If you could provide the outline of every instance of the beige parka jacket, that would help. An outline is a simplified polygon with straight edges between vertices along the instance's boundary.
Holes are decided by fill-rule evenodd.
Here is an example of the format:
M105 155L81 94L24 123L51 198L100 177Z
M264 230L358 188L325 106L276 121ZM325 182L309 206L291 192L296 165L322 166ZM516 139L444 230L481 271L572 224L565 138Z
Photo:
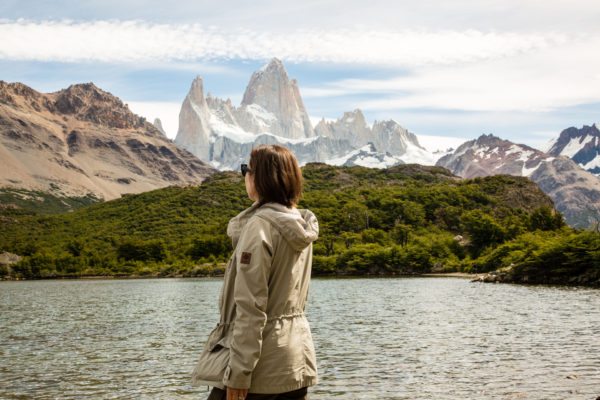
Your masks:
M248 388L251 393L282 393L317 384L317 370L315 352L309 325L304 313L310 282L312 259L312 244L318 237L318 222L312 211L289 208L277 203L267 203L261 206L256 201L252 206L231 219L226 232L232 239L234 250L227 267L220 300L221 323L223 328L223 337L219 344L229 347L229 363L224 373L223 386L237 388Z

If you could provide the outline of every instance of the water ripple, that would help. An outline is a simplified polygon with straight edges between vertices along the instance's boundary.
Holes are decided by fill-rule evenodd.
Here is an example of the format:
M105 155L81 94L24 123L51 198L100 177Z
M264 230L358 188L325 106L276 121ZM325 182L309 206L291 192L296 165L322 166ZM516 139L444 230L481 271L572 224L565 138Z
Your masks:
M312 283L308 313L317 350L320 384L311 389L311 399L590 399L600 396L600 290L580 288L476 284L461 279L443 278L387 278L383 279L316 279ZM162 398L195 399L206 397L205 390L189 386L190 373L206 336L217 320L217 302L221 281L216 279L166 279L162 280L120 280L0 282L0 399L68 399L91 398L114 399Z

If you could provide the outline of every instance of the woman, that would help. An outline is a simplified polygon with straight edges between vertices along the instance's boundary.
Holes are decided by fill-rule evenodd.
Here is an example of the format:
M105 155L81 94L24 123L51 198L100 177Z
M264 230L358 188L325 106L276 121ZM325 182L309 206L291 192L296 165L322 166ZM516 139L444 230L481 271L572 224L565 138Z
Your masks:
M318 221L312 212L295 208L302 192L302 175L296 159L288 149L275 145L263 145L252 150L249 165L242 164L247 194L254 204L230 220L227 230L235 249L227 267L220 301L221 321L212 332L206 347L210 351L223 353L226 365L221 382L212 382L214 387L209 396L209 400L218 399L236 400L247 399L306 399L307 387L317 384L317 371L313 341L304 311L308 293L312 261L312 242L318 238ZM193 377L196 382L208 383L204 376L197 374Z

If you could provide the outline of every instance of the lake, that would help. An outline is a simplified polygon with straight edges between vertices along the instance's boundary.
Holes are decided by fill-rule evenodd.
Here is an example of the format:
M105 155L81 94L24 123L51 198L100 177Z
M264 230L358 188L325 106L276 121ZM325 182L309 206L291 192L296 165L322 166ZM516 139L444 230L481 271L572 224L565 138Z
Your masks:
M314 336L318 360L320 383L309 391L311 399L593 399L600 395L600 289L472 283L467 279L443 277L361 279L313 279L307 312ZM207 334L218 320L217 300L222 281L218 279L109 279L105 280L63 280L0 282L0 399L72 399L91 398L114 399L205 399L206 389L189 386L189 377Z

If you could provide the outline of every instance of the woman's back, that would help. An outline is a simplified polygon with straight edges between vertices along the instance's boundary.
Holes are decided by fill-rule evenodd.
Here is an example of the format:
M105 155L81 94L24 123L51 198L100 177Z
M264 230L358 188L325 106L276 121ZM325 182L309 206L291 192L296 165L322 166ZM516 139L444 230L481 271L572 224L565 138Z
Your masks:
M231 331L231 346L229 367L225 373L225 385L233 387L249 385L251 393L281 393L316 384L317 378L315 355L309 326L304 314L310 279L312 258L312 242L318 237L318 224L315 216L310 211L291 208L275 203L268 203L255 210L249 218L248 212L244 216L245 224L235 219L231 220L229 232L237 248L232 258L233 268L228 268L221 298L222 323L236 322Z
M226 231L232 239L234 250L227 267L220 302L220 321L210 334L193 374L193 384L208 384L215 387L209 398L222 398L225 392L217 388L226 387L226 398L240 400L258 394L275 394L274 398L304 398L308 387L317 383L317 371L314 347L308 322L303 314L308 294L312 261L312 243L318 238L318 222L312 211L295 209L302 195L303 179L296 157L287 148L277 145L261 145L251 151L249 163L240 166L249 199L254 201L253 205L230 220Z

